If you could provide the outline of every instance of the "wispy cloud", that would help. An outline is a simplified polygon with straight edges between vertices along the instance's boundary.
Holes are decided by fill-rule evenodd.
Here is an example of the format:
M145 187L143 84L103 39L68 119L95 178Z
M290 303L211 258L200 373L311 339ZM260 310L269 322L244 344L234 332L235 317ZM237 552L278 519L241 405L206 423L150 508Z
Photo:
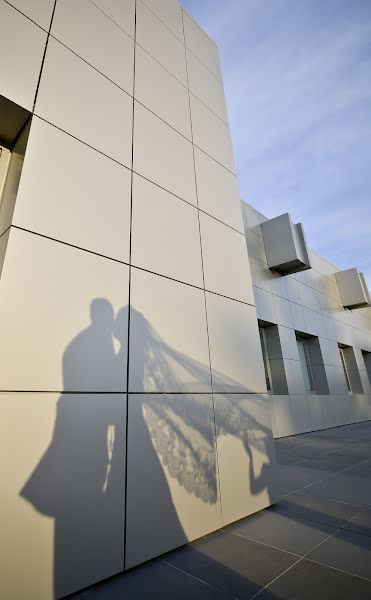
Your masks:
M273 216L289 210L295 220L303 222L311 246L341 268L357 266L364 271L371 286L371 3L363 0L294 0L263 1L259 0L184 0L183 4L219 45L228 109L242 197L268 216Z

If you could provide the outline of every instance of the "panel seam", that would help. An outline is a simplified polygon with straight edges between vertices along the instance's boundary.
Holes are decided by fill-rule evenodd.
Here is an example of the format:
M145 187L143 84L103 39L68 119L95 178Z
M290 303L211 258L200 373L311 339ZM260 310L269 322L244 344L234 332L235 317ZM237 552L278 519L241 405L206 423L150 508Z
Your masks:
M202 242L200 216L198 196L198 192L195 155L194 147L193 128L189 82L186 46L184 43L185 60L188 91L189 111L191 131L192 141L192 151L194 176L197 204L197 212L199 231L200 250L204 292L204 299L206 331L208 347L210 379L212 394L213 426L214 424L214 443L217 480L219 493L220 515L221 523L223 526L223 518L222 497L220 481L220 475L218 451L217 438L217 432L215 408L215 404L211 358L210 339L207 306L205 280L204 263L202 247ZM183 33L185 38L184 21L184 14L182 10L182 15Z

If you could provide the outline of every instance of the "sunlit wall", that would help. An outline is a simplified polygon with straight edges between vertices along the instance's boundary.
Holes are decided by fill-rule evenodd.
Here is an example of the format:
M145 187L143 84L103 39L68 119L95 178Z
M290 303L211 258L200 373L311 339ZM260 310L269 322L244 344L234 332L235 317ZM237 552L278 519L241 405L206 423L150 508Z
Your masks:
M48 600L59 598L208 533L264 507L275 501L273 438L257 320L217 48L175 0L54 0L0 0L0 95L31 114L13 175L0 208L0 398L1 516L0 595L8 600Z

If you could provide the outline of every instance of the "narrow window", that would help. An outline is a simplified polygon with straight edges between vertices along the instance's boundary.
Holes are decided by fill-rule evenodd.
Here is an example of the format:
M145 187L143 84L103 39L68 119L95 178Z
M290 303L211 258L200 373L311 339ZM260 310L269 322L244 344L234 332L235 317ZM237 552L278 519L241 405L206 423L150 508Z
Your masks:
M271 391L271 387L270 374L268 361L267 356L267 349L264 331L262 328L259 328L260 339L261 343L263 358L264 368L265 372L266 386L268 391Z
M305 340L297 338L297 343L300 361L303 379L305 391L308 392L314 392L314 387L312 375Z
M345 359L344 352L343 348L339 347L339 351L341 359L343 369L345 377L348 390L349 392L353 391L351 389L350 380L347 368Z

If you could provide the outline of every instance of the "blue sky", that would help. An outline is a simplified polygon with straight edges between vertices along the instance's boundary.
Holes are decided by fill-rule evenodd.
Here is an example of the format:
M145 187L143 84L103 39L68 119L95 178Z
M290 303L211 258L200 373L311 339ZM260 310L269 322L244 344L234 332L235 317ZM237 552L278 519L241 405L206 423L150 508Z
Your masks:
M365 275L371 288L371 0L182 0L182 4L218 44L240 187L241 197L269 217L289 211L295 222L303 222L309 245L340 268L358 267Z

